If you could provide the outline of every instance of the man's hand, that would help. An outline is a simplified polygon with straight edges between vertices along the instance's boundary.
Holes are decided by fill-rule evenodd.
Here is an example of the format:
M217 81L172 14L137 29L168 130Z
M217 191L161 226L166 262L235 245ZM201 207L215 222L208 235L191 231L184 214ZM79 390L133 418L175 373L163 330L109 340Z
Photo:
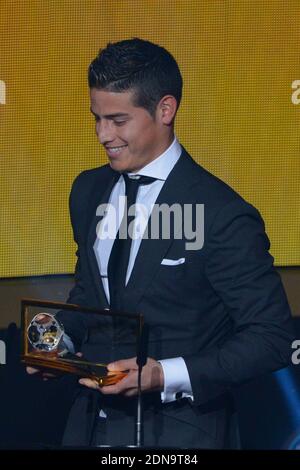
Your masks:
M56 373L56 374L48 372L44 372L42 369L38 369L30 366L26 366L26 371L29 375L40 374L43 379L44 380L48 380L48 378L56 378L62 374Z
M100 387L96 382L91 379L85 378L79 380L79 383L93 389L97 389L106 395L116 395L121 394L127 397L133 396L137 394L138 376L138 367L136 362L136 358L129 358L131 359L120 360L109 364L107 368L109 372L120 371L125 371L129 370L128 374L120 381L114 385ZM164 379L162 367L160 363L149 357L146 364L142 369L141 388L143 392L162 391L164 387Z

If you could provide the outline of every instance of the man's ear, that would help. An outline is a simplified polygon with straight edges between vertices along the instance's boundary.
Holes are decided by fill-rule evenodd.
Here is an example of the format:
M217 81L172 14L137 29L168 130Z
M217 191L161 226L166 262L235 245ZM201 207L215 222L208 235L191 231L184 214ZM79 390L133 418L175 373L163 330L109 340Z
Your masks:
M163 124L168 125L172 124L173 121L175 117L177 109L177 101L175 97L171 95L165 95L160 101L157 108L158 114L160 119Z

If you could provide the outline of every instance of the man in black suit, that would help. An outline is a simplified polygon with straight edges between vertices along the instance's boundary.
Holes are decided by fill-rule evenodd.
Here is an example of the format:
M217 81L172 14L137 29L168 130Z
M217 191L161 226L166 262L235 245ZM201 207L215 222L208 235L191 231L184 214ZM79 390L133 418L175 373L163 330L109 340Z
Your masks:
M111 44L100 52L89 67L91 110L96 122L96 133L108 156L109 165L83 172L74 182L70 198L70 211L75 240L78 246L75 286L69 296L68 302L102 309L110 307L117 310L143 314L149 329L147 364L143 367L142 384L144 403L144 445L149 446L162 446L208 448L229 448L238 446L236 417L231 392L232 387L258 376L288 365L290 355L290 345L293 338L289 308L279 276L275 271L263 222L257 210L245 201L231 188L198 165L181 146L174 135L174 120L181 100L182 80L177 63L168 51L147 41L134 39ZM100 387L91 379L83 379L71 411L64 438L64 445L126 445L134 442L135 396L137 392L137 367L135 357L128 356L125 348L116 351L112 362L106 355L108 347L100 333L89 325L85 315L61 314L66 330L76 349L92 360L109 360L109 370L129 370L128 375L115 385ZM144 207L147 216L134 212L136 226L147 230L151 226L159 236L137 237L127 246L116 243L124 211L121 200L139 180L133 200ZM177 209L168 237L154 219L155 209L164 207ZM121 214L111 237L100 236L114 219L115 210ZM107 203L106 211L99 210Z

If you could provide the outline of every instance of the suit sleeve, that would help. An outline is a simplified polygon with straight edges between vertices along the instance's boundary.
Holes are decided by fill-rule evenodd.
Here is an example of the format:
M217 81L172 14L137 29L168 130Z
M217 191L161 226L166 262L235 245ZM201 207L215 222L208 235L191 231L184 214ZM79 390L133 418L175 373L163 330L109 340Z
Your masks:
M264 224L257 210L243 201L238 200L230 203L217 214L213 223L207 241L206 275L217 296L221 299L233 322L233 334L222 344L201 352L196 356L184 357L186 362L191 380L195 404L201 404L227 391L233 386L243 383L253 378L289 365L291 354L291 343L294 338L290 312L285 293L279 276L273 266L273 259L268 250L270 245L264 229Z
M86 298L84 284L81 274L80 243L78 232L78 226L80 223L84 223L84 217L82 217L82 213L86 212L86 208L81 206L83 202L79 203L80 195L82 192L82 182L84 179L85 172L83 172L74 181L70 195L69 202L70 215L73 231L74 240L78 247L76 254L77 259L76 263L74 279L75 283L68 296L67 303L75 304L83 306L86 306ZM76 350L81 350L81 344L85 337L87 331L86 316L80 312L70 311L61 311L56 314L63 324L66 332L74 344Z

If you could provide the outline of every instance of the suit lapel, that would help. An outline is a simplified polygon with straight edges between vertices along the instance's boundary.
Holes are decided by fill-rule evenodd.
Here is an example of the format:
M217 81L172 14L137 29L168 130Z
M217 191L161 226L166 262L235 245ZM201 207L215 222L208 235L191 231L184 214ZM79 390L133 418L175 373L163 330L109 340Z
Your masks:
M133 311L159 268L162 260L165 254L174 240L171 229L171 236L167 239L152 239L150 238L142 240L134 265L130 278L125 291L124 305L128 305L127 310L131 309ZM194 183L193 174L194 176L193 167L196 164L184 150L180 158L169 175L156 201L157 205L166 204L170 207L175 203L182 203L189 198L189 187Z
M97 260L95 254L94 249L94 245L96 238L96 232L97 224L102 220L103 216L97 216L96 213L97 209L100 204L104 204L108 202L113 187L119 178L120 177L119 173L113 172L111 178L107 181L103 183L99 183L98 182L99 186L94 188L93 193L93 199L91 202L91 214L90 218L91 222L88 232L87 241L87 255L90 267L92 273L92 277L95 287L97 293L100 301L101 306L105 307L109 307L103 286L102 279L101 279ZM104 191L100 194L98 188L102 186L105 185Z

